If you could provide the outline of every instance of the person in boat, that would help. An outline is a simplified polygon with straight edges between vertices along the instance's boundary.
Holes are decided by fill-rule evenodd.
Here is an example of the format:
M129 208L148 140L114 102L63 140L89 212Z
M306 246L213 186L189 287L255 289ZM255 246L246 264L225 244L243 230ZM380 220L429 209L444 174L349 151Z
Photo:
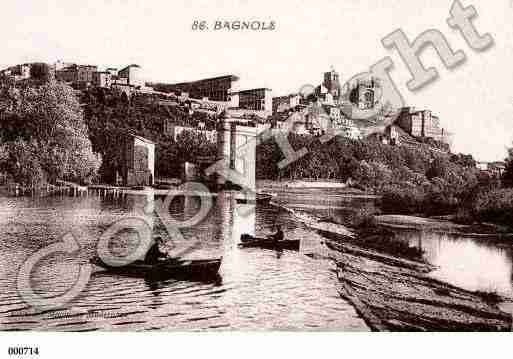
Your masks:
M277 227L277 231L273 236L272 234L272 239L273 239L275 244L278 245L278 243L284 239L284 234L282 230L280 225L278 225Z
M155 241L148 251L147 252L144 261L147 264L154 264L156 263L161 259L169 258L168 257L167 253L163 252L160 247L164 243L163 239L160 236L155 238Z

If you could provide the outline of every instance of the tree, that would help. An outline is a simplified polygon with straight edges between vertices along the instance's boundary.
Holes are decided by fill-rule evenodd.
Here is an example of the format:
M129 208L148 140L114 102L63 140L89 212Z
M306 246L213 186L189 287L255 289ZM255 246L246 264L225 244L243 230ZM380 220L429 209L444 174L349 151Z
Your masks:
M464 167L468 167L472 168L476 167L476 162L471 154L465 155L467 154L463 154L459 153L461 154L455 154L451 155L450 160L452 162Z
M46 181L52 182L58 179L71 180L86 183L91 181L95 177L101 161L99 157L93 153L81 107L72 89L67 85L51 80L38 87L28 86L19 89L7 88L0 92L0 136L6 140L10 152L7 167L16 180L33 185ZM23 170L24 164L28 164L29 171Z
M449 170L450 164L447 158L443 157L439 156L441 157L436 157L431 163L426 173L426 177L431 180L432 179L436 177L443 178L446 176Z
M508 156L505 160L505 170L502 177L502 182L505 187L513 187L513 148L509 148L508 151Z
M33 79L39 80L46 81L50 79L50 76L51 70L49 65L45 63L37 62L39 63L35 63L31 64L30 71L30 77Z
M390 183L392 178L392 172L387 166L382 163L371 161L372 162L361 161L359 166L354 175L354 180L363 187L367 189L372 189L375 191L382 189L386 185Z

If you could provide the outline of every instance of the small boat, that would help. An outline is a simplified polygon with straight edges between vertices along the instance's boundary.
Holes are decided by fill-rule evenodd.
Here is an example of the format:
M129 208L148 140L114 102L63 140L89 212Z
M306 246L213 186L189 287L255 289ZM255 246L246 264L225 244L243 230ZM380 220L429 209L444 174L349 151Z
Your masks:
M257 193L255 198L253 199L245 197L238 197L236 198L236 202L242 204L250 203L265 204L269 203L273 197L271 194L259 193Z
M144 186L132 186L131 189L134 190L141 191L146 189L148 187Z
M270 202L272 200L273 196L273 195L265 193L258 193L256 197L256 200L257 204L266 204Z
M174 184L168 183L159 183L152 186L156 189L164 190L177 189L178 186Z
M153 279L165 279L169 278L195 280L207 280L216 278L222 261L222 257L217 259L194 260L172 259L164 260L152 265L144 263L144 261L139 260L123 266L112 266L102 261L98 256L90 260L90 262L105 269L110 273L129 276L138 276L147 277Z
M235 199L237 203L242 204L252 203L251 202L251 200L246 199L248 198L242 197L238 197Z
M246 248L259 248L275 250L288 250L299 251L300 245L300 240L287 240L287 239L276 242L274 239L268 238L261 238L250 236L252 235L244 234L241 237L241 243L238 244L239 247Z

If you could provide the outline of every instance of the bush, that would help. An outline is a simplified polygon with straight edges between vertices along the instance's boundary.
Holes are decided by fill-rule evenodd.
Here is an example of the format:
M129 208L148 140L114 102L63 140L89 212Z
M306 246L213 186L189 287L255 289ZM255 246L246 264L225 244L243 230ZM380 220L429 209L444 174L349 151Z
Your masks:
M473 224L475 221L475 216L471 208L463 207L459 207L456 211L456 212L453 218L453 221L460 224L468 224L466 225Z
M8 166L8 173L12 176L14 181L21 184L23 186L29 188L36 188L44 184L46 181L45 175L38 158L38 150L37 145L19 140L10 144L9 148L11 161Z
M512 226L513 224L513 189L498 189L479 193L476 198L473 205L473 210L476 216L479 221L487 221Z
M411 186L400 186L397 185L393 186L389 186L384 189L382 196L382 206L383 212L401 214L410 214L423 212L424 208L425 194L421 187Z
M353 179L359 183L363 187L370 190L379 190L392 181L393 175L392 171L384 164L379 162L372 161L368 162L362 160L359 165L354 174Z

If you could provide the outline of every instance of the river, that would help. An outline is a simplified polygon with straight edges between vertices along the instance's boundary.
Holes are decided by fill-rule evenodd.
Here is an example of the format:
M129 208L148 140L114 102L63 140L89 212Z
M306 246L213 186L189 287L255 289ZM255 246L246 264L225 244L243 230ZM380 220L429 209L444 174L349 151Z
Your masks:
M64 235L71 233L82 248L74 254L54 253L39 262L30 276L33 289L39 294L48 296L61 294L74 283L81 265L85 265L95 255L99 237L113 223L118 223L126 218L143 217L149 224L154 235L167 235L166 229L153 209L160 199L152 192L111 195L101 192L89 191L87 195L76 197L61 196L45 197L0 197L0 286L0 330L92 331L97 330L266 330L369 330L350 305L339 296L336 289L337 280L328 261L312 259L303 254L316 250L321 239L293 220L289 212L272 205L256 206L236 203L234 193L225 192L211 198L212 205L205 218L195 226L181 229L184 238L180 240L174 238L171 244L179 249L195 237L200 243L199 248L186 256L193 257L223 257L219 282L209 283L170 280L150 283L143 278L122 277L95 271L82 293L62 309L42 309L27 305L18 293L16 285L20 267L25 260L40 249L61 241ZM303 241L300 253L285 251L281 256L273 251L254 249L239 249L237 245L241 233L270 232L276 223L282 224L288 238L299 238ZM195 196L176 196L168 208L174 219L183 221L196 215L204 198ZM112 252L127 250L134 242L134 233L121 231L112 239Z
M80 244L81 251L71 254L56 253L42 260L31 275L33 286L38 292L46 295L63 293L76 279L79 264L84 264L96 254L98 239L110 225L126 218L143 217L151 226L153 235L167 235L166 229L154 211L142 211L142 207L154 209L160 198L152 192L112 196L90 191L87 196L72 196L0 198L0 284L3 289L0 295L0 324L2 330L64 330L68 331L127 330L368 330L367 326L348 303L339 297L336 289L337 281L329 261L311 259L307 254L323 251L322 238L295 219L291 212L280 206L315 217L329 216L348 222L357 210L374 208L374 199L349 195L338 189L296 189L281 190L274 204L254 206L235 202L236 192L227 192L211 197L212 205L206 217L194 226L181 229L183 240L173 239L172 245L179 249L190 244L192 238L198 239L201 246L186 256L193 257L224 257L220 271L221 282L205 283L170 280L159 282L149 282L142 278L121 277L100 272L93 273L85 290L64 309L44 310L28 306L18 294L16 283L18 269L27 257L50 244L59 242L64 234L71 232ZM397 240L405 241L424 250L424 259L438 268L429 275L468 290L494 291L506 298L504 309L511 312L513 293L513 252L511 246L482 239L420 231L397 231ZM241 233L262 234L271 233L278 223L282 226L287 238L301 238L301 252L286 251L280 256L274 251L237 248ZM174 219L183 221L196 215L206 198L192 196L176 196L168 207ZM120 232L112 241L112 248L122 251L133 245L133 234Z
M471 291L495 292L504 298L507 311L513 313L513 246L506 242L495 241L488 238L470 237L466 236L440 233L436 231L404 230L396 230L396 240L407 242L411 246L420 247L424 252L423 259L437 268L430 273L432 277ZM330 216L340 222L348 224L355 211L361 210L370 212L375 209L375 203L373 198L356 197L351 195L345 194L343 190L331 189L290 189L283 190L280 196L282 204L298 213L304 213L318 217Z

